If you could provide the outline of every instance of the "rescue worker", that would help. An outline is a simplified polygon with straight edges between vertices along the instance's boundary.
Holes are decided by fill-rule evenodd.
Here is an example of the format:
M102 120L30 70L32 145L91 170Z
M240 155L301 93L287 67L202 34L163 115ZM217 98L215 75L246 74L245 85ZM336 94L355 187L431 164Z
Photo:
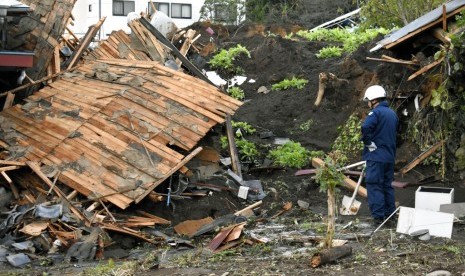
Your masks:
M367 191L367 197L368 203L375 225L379 225L395 211L395 199L394 190L391 184L394 176L394 165L396 153L396 139L398 124L398 118L395 112L390 108L386 99L386 91L382 86L374 85L366 89L363 100L368 103L370 111L362 125L362 139L364 146L362 157L366 162L366 173L365 180Z

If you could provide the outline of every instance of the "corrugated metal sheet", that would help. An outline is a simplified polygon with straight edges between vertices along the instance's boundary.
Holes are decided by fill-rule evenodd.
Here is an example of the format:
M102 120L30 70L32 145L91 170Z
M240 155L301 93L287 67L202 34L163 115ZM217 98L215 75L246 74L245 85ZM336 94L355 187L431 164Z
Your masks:
M53 82L29 98L27 104L14 106L0 113L0 139L8 145L8 149L11 159L37 161L61 172L58 179L68 186L91 198L105 197L110 202L123 209L133 202L138 202L164 180L176 171L185 159L185 155L173 148L191 151L213 126L224 121L226 114L233 114L241 103L201 80L177 71L172 70L156 62L150 61L133 61L114 59L89 61L70 73L65 73L61 79Z
M375 51L389 44L397 41L411 33L416 31L437 20L442 17L443 9L442 5L436 9L416 19L407 25L377 43L377 46L369 50L371 52ZM465 6L465 0L455 0L445 4L447 14L451 13L464 6ZM427 28L425 29L421 31L425 31Z

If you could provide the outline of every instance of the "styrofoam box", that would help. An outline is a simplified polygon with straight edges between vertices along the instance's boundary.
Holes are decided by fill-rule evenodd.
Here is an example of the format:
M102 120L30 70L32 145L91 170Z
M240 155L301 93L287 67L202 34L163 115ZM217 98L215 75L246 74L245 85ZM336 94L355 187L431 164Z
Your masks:
M424 209L434 211L440 211L440 205L445 204L450 204L454 202L454 188L438 187L429 187L421 186L416 190L415 197L415 209Z
M417 209L405 207L400 207L398 222L396 232L406 234L410 234L416 231L421 230L428 229L431 236L449 238L451 238L452 234L453 227L454 215L452 214L433 211L421 209Z

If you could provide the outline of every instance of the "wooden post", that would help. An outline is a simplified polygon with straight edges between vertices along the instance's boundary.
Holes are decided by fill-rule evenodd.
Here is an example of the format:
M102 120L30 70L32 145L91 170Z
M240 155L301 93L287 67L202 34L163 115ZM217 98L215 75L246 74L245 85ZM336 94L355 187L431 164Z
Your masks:
M239 158L235 141L235 137L231 121L231 116L228 114L226 118L226 123L227 135L229 146L229 148L231 159L232 168L235 174L237 174L242 180L241 165Z
M443 31L447 32L447 13L446 6L445 3L442 7L442 23Z

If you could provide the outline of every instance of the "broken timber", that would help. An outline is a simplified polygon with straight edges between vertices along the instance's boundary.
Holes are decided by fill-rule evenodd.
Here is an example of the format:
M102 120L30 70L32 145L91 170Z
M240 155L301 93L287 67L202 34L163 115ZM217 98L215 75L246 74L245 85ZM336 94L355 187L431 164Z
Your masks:
M416 166L421 162L428 157L443 145L444 141L442 140L441 140L424 152L422 153L408 164L399 171L403 174L405 174Z
M28 104L14 106L0 113L0 121L9 122L0 128L0 134L6 131L16 134L0 141L6 148L13 159L20 157L16 162L32 161L60 170L59 184L63 184L89 198L100 198L124 209L134 202L139 202L157 186L179 169L185 170L185 163L200 152L201 148L193 150L196 145L210 130L214 125L224 122L226 114L233 114L242 103L221 92L217 88L189 75L167 68L158 62L150 61L132 61L113 59L109 60L91 61L66 74L28 98ZM172 146L191 153L186 156L174 150ZM97 98L117 94L113 97ZM126 93L118 93L123 89Z
M357 186L357 183L348 177L346 175L343 180L343 186L347 188L352 191L354 191L356 186ZM318 158L312 158L312 164L315 168L319 168L325 165L324 161ZM367 196L367 191L365 187L360 186L358 190L358 195L362 196L366 198Z

